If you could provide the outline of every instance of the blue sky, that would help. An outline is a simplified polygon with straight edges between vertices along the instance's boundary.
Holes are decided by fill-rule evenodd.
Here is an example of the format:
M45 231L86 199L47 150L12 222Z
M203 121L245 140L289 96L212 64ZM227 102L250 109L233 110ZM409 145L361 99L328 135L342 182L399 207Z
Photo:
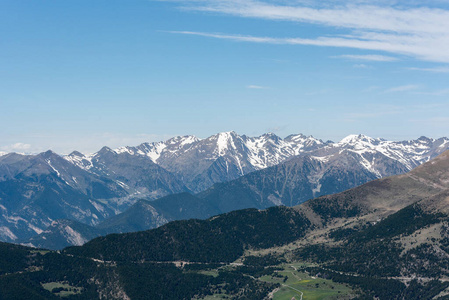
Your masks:
M284 137L292 133L302 133L326 140L338 140L350 134L358 133L395 140L413 139L423 135L436 138L449 135L449 1L407 1L348 1L338 0L322 2L305 0L251 1L198 0L191 1L95 0L52 0L36 1L2 0L0 7L0 151L37 152L52 149L60 153L67 153L75 149L85 152L96 151L104 145L114 147L167 139L172 136L191 134L202 137L229 130L252 136L270 131Z

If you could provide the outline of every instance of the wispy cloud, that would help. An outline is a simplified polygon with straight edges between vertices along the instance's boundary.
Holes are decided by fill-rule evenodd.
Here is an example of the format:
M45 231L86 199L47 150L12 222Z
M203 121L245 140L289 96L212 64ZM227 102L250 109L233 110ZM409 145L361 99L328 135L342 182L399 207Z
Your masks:
M411 68L407 68L410 70L421 71L437 73L449 73L449 67L443 67L425 68L417 68L413 67Z
M391 6L391 3L377 2L377 6L368 4L373 2L356 1L351 4L343 4L339 2L332 2L326 6L317 7L313 2L304 4L303 1L294 1L286 2L295 4L286 5L279 1L271 3L254 0L204 0L202 1L183 1L187 9L199 11L219 13L247 18L256 18L268 20L281 20L295 22L316 24L345 30L347 34L341 35L319 36L307 39L295 37L287 38L277 37L244 36L236 34L227 34L196 32L177 32L187 34L194 34L209 37L239 41L261 43L309 45L320 46L343 47L387 52L395 54L410 56L420 60L449 63L449 30L449 10L416 6L407 8Z
M249 85L247 86L246 87L246 88L251 89L268 89L269 87L257 85Z
M16 143L8 145L1 147L1 151L10 152L27 152L30 150L31 146L31 145L26 143L22 143L18 142L20 143Z
M386 90L385 93L403 92L405 92L415 90L419 88L419 86L418 85L414 85L410 84L412 85L405 85L394 87L391 88Z
M371 69L374 67L364 64L356 64L352 66L355 68L360 69Z
M314 23L330 26L341 27L352 29L364 29L403 33L441 33L446 34L446 27L441 27L442 24L448 24L449 17L449 12L439 9L419 8L403 9L395 8L388 6L383 7L363 4L341 5L337 5L327 8L316 8L299 5L282 5L252 0L211 0L209 1L201 1L200 4L191 8L196 10L216 12L246 17Z
M352 60L363 61L371 61L384 62L388 62L397 61L398 59L394 57L382 55L340 55L338 56L333 56L333 58L340 58Z

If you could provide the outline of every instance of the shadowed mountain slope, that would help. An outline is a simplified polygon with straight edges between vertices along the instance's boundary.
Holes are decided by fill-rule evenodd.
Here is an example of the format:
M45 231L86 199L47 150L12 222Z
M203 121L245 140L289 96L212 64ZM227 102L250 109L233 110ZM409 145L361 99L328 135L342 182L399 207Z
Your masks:
M110 179L97 176L75 166L51 151L34 156L27 156L15 154L8 154L0 158L0 236L1 240L15 241L32 236L43 231L53 220L65 218L77 220L84 223L94 225L105 218L115 214L114 205L108 205L116 198L126 196L127 192L119 185Z

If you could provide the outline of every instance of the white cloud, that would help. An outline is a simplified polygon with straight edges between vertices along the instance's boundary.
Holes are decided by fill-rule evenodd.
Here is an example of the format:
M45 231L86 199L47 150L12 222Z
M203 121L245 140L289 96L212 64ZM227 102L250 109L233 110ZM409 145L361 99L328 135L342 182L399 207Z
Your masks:
M333 56L333 58L340 58L354 60L368 61L387 62L397 61L398 59L394 57L381 55L340 55L338 56Z
M8 145L1 147L1 150L7 152L27 152L31 149L31 145L30 144L22 143L18 142L20 143L16 143Z
M357 64L353 65L354 68L363 69L372 69L372 67L368 65L364 64Z
M417 85L403 85L401 86L393 87L385 91L385 93L402 92L410 91L418 89L420 87Z
M310 23L315 23L328 26L348 28L351 29L363 29L402 33L438 33L447 34L447 27L441 27L449 23L449 12L441 9L419 8L401 9L388 6L383 7L356 3L352 4L335 5L327 8L316 8L297 5L287 5L271 4L266 2L250 0L214 0L212 1L201 1L202 5L197 5L190 8L195 10L216 12L244 17L248 17L275 20L281 20Z
M445 51L449 46L449 36L446 41L436 40L432 37L403 36L399 36L392 34L370 34L366 33L357 35L350 35L335 37L319 37L315 39L289 38L258 37L252 36L212 33L185 31L170 31L173 33L193 35L245 42L277 44L303 45L352 48L366 50L374 50L383 51L412 56L423 60L445 62L449 62L449 51Z
M412 67L414 68L407 68L410 70L421 71L437 73L449 73L449 67L444 67L426 68L416 68Z
M248 85L247 88L250 89L268 89L268 87L256 85Z
M308 7L296 1L289 5L251 0L204 0L202 1L183 1L189 9L198 11L219 13L247 18L258 18L268 20L279 20L303 23L309 23L341 29L346 31L347 35L339 35L319 36L307 39L294 37L290 38L247 36L235 34L223 34L199 32L177 32L185 34L194 34L209 37L259 43L309 45L354 48L359 49L380 51L410 56L420 60L449 63L449 30L449 10L438 8L430 8L419 6L406 8L390 6L395 3L376 2L377 6L354 0L351 4L341 4L333 2L323 7L317 7L315 2L308 3L316 7Z

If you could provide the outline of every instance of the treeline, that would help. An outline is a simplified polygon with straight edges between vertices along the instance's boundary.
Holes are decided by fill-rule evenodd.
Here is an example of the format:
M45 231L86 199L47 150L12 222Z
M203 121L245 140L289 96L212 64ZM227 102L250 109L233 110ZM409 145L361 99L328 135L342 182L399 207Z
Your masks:
M114 234L95 239L80 247L72 247L65 249L65 253L74 255L121 262L128 261L175 261L179 260L210 263L225 262L231 262L240 257L246 248L265 248L282 245L293 241L303 236L310 225L310 221L294 209L283 207L275 207L262 211L251 209L236 211L206 220L198 220L176 221L153 230L124 234Z

